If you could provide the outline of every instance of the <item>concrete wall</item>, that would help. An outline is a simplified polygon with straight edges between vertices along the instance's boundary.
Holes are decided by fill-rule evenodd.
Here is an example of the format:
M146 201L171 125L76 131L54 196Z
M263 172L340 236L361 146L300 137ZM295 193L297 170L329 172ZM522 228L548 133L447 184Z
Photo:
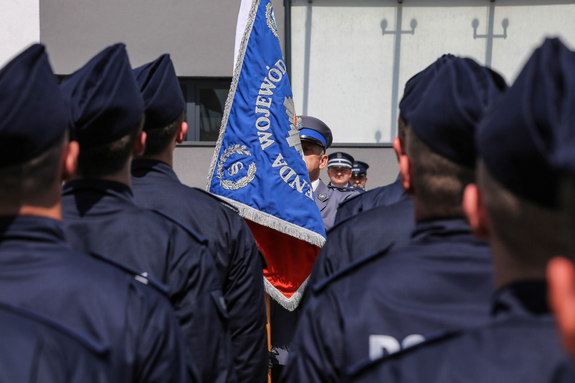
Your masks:
M560 36L567 45L575 46L575 5L573 1L539 0L424 0L404 0L402 5L395 0L294 0L292 11L292 84L297 111L322 118L334 130L334 141L341 143L363 143L390 142L396 133L397 105L402 96L404 83L412 76L444 53L450 53L470 57L501 72L508 81L513 80L533 49L540 44L545 36Z
M237 16L240 4L239 0L97 0L42 0L40 7L40 38L48 47L55 70L59 74L70 73L82 65L100 50L116 42L126 43L132 66L138 66L154 59L164 53L170 53L178 75L183 76L210 77L232 76L233 64L233 53ZM281 37L283 42L283 20L284 16L282 0L272 0Z
M1 0L0 5L0 67L2 66L14 56L30 44L40 40L39 15L39 0Z

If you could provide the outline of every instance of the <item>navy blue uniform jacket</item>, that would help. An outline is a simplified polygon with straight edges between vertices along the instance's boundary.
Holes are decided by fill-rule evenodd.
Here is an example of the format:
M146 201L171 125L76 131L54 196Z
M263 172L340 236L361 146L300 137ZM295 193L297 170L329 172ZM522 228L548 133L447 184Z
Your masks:
M165 297L158 292L136 280L134 276L89 255L74 252L65 241L63 228L60 222L52 219L32 216L0 217L0 301L31 310L62 324L74 331L109 348L115 382L190 382L186 367L186 363L190 363L174 313Z
M236 375L239 382L264 382L267 374L267 345L265 304L261 255L249 228L243 219L225 202L201 190L189 187L181 183L170 165L162 162L148 159L139 159L132 162L132 185L135 201L140 206L161 211L176 219L208 239L208 245L215 259L223 285L222 289L228 309L232 334L232 351Z
M340 205L335 218L335 225L355 215L380 206L388 206L394 204L407 195L401 184L401 178L399 175L394 182L388 185L378 187L367 191L347 200Z
M350 371L350 382L379 382L442 383L447 382L532 383L558 382L557 378L568 373L569 363L566 356L562 353L553 319L546 303L546 290L544 281L515 283L497 292L494 299L492 320L487 325L430 341L400 353L383 358L355 371Z
M384 250L390 246L402 246L408 242L415 223L412 198L406 196L398 202L389 206L380 206L353 216L334 226L327 234L327 240L317 258L308 281L308 286L312 286L358 259ZM310 293L306 289L304 301L306 301Z
M112 383L111 372L108 363L106 348L78 335L58 324L33 313L0 303L0 382L31 383Z
M392 249L388 254L382 253L360 260L314 286L298 326L284 378L288 382L334 382L343 379L348 368L367 358L376 358L385 353L391 353L421 341L427 336L436 332L484 323L488 317L490 296L492 292L492 262L487 244L474 238L465 220L461 218L429 220L417 223L410 242L405 246Z
M174 222L156 212L138 207L134 202L130 188L122 183L100 180L78 180L66 183L63 193L63 219L67 238L75 250L94 253L111 258L169 287L170 300L175 310L187 344L203 379L212 382L223 382L230 378L231 340L227 322L227 313L221 291L220 282L215 263L203 240Z

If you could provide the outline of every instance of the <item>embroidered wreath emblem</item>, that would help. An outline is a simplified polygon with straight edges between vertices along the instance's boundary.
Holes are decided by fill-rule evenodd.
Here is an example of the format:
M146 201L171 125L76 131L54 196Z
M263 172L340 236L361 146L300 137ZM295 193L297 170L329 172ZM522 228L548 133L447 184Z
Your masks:
M253 162L247 167L246 175L240 178L236 181L226 179L226 172L229 177L232 177L244 170L244 165L239 160L231 164L228 169L225 169L226 162L234 155L251 156L251 153L245 145L236 144L228 147L219 159L216 173L216 177L220 180L220 186L229 190L236 190L246 186L255 178L255 174L257 170L256 164Z

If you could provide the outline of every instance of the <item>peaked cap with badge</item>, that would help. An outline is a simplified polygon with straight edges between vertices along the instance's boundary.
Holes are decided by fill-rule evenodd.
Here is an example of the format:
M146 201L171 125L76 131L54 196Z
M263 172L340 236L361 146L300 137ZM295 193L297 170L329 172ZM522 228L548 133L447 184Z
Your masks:
M366 175L367 173L367 169L369 169L369 165L365 162L361 161L354 161L353 163L352 170L352 174L355 175Z
M132 71L124 44L118 43L103 50L82 67L65 79L60 86L62 92L69 102L74 126L73 135L82 147L98 147L112 142L136 130L144 112L144 103Z
M327 166L328 168L333 167L338 167L347 168L351 169L355 160L350 154L343 152L335 152L328 155L328 161Z
M138 85L143 97L146 117L144 130L162 128L175 121L185 108L185 100L171 59L168 54L164 54L152 62L143 65L133 70Z
M44 46L40 44L34 44L10 61L0 72L0 166L8 166L23 163L39 155L56 143L70 126L70 117L65 101L59 89L57 80L51 69Z
M320 146L326 151L331 145L333 140L331 129L322 121L317 118L309 116L297 116L297 120L299 131L301 141L308 141Z

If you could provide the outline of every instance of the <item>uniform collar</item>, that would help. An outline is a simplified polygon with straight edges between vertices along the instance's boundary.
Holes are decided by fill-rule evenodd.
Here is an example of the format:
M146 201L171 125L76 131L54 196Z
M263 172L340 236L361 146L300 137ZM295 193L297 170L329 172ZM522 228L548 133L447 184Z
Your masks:
M514 315L525 316L541 315L550 313L550 309L547 302L547 285L545 280L528 280L515 282L501 288L496 292L492 301L492 315L497 317Z
M168 164L164 162L158 160L143 158L141 159L136 159L132 161L132 168L131 166L132 177L137 178L143 177L147 175L152 173L156 175L160 174L174 180L180 182L175 172L172 167Z
M93 192L117 196L117 197L130 200L134 197L131 188L127 185L119 182L106 180L94 179L83 179L81 180L74 180L66 183L63 189L63 195L73 194L83 192Z
M315 191L319 185L321 181L319 178L315 180L316 181L311 182L313 191Z
M444 240L443 238L448 235L452 238L457 235L460 235L466 238L472 236L470 227L465 219L461 217L452 217L450 218L430 219L417 222L411 235L412 241L419 241L428 240L431 238L436 238L440 240Z

